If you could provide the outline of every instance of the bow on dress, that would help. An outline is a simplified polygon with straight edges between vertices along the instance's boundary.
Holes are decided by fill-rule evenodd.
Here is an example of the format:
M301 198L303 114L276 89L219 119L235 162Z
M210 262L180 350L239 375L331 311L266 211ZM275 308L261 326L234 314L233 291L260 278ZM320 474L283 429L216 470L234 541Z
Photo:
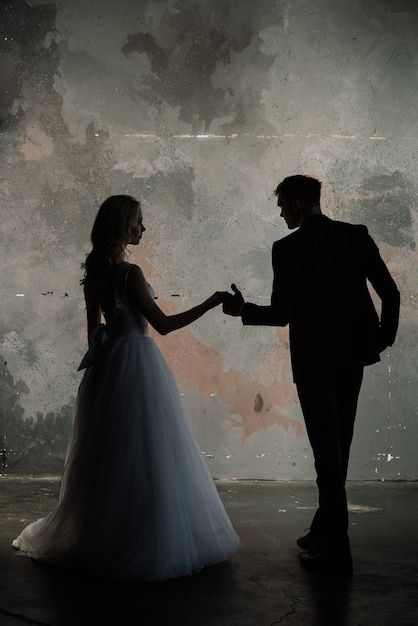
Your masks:
M89 367L95 363L97 363L104 350L104 348L109 338L109 332L106 324L101 323L93 330L90 346L83 358L77 370L78 371L85 369Z

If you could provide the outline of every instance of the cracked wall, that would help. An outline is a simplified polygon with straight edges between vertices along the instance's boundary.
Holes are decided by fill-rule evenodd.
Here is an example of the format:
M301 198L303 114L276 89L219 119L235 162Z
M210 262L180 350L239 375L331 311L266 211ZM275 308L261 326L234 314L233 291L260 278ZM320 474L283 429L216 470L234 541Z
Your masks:
M417 440L417 188L416 165L418 117L417 88L418 6L409 0L292 1L170 0L139 3L133 0L83 2L79 0L4 0L0 10L1 85L0 108L2 230L0 234L2 314L0 320L0 355L3 359L3 406L1 430L16 440L7 471L59 472L65 450L65 435L82 373L75 371L85 350L86 336L80 265L89 249L90 229L99 203L111 193L129 193L141 199L147 232L138 249L133 248L130 260L140 264L167 312L181 311L236 281L249 301L268 303L271 291L271 245L285 234L272 192L280 178L301 171L324 180L323 209L331 217L368 225L401 290L402 306L398 341L378 365L367 369L361 395L350 469L350 478L418 479ZM176 377L195 434L214 477L312 479L313 464L290 370L287 329L245 327L213 310L190 327L157 340Z

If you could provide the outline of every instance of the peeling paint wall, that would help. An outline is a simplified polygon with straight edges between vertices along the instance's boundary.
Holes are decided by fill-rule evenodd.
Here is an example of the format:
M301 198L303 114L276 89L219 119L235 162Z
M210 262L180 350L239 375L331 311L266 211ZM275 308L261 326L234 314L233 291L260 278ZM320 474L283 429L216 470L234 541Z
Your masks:
M181 311L236 281L249 301L268 304L272 284L271 245L287 232L276 207L273 189L284 176L300 171L323 179L323 211L332 217L367 225L401 290L402 306L398 343L364 376L349 475L356 479L418 479L417 340L417 235L418 5L414 0L283 0L155 1L4 0L0 9L1 86L0 111L2 227L0 233L1 276L0 357L1 372L0 431L5 434L9 471L60 471L81 372L75 371L87 345L80 265L89 249L89 234L99 203L112 193L130 193L142 200L147 234L129 259L140 264L167 312ZM312 479L313 463L290 370L287 329L247 327L215 310L186 329L156 340L175 373L190 421L214 477Z

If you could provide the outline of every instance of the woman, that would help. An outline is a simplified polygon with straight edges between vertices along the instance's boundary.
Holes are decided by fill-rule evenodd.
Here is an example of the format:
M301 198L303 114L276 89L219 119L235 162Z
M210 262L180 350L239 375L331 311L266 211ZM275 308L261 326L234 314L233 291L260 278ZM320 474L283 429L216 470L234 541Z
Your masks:
M12 544L35 559L120 580L161 580L195 573L205 566L226 560L239 546L239 540L224 509L204 460L189 428L180 400L175 381L154 340L148 334L148 321L160 334L166 334L189 324L223 301L228 293L217 292L196 307L175 315L165 315L155 302L153 292L139 267L125 261L126 244L137 245L145 231L140 203L129 195L110 196L100 207L91 234L93 248L83 265L85 273L83 281L87 312L89 349L78 369L87 367L78 389L77 408L66 456L57 509L50 514L28 525ZM102 311L107 324L100 324Z

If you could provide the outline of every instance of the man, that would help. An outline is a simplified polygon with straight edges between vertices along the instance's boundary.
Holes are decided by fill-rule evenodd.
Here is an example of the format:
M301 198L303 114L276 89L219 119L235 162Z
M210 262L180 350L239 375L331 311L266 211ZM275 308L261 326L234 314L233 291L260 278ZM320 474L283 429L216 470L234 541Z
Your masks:
M272 251L274 279L270 306L260 306L245 302L240 291L232 284L233 293L223 306L224 313L241 317L244 325L289 326L292 370L314 458L319 496L319 504L308 533L296 541L305 552L300 556L303 566L313 569L328 569L350 575L352 571L352 560L348 535L348 518L345 484L358 397L362 381L364 366L379 362L379 353L394 343L398 325L400 300L399 291L365 226L335 221L322 214L320 206L321 182L308 176L297 175L285 178L276 188L277 202L288 228L297 231L275 242ZM382 301L380 321L367 287L367 278Z

